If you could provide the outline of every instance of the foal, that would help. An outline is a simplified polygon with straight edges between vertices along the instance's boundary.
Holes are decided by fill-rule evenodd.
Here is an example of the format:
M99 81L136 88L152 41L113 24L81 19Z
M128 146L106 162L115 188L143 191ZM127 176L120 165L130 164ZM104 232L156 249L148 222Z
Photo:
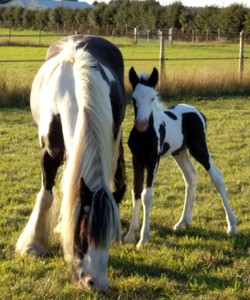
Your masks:
M129 79L133 89L132 98L134 106L135 116L135 123L129 137L128 144L132 154L134 174L134 185L132 193L133 203L132 217L129 231L124 238L125 242L130 242L135 240L135 233L139 228L139 220L140 204L142 200L144 214L139 243L138 242L137 247L148 241L150 234L149 220L152 203L152 196L154 180L161 157L172 155L176 162L182 172L185 181L186 191L184 207L183 212L179 221L174 227L174 231L186 227L192 223L192 215L196 192L197 171L193 165L189 157L188 152L205 168L222 199L228 225L227 234L237 234L237 220L230 207L222 174L214 164L208 151L206 140L206 120L203 114L193 107L182 104L177 105L165 110L163 106L159 101L155 87L158 81L158 70L154 68L151 75L142 74L138 77L133 67L129 71ZM146 170L146 185L143 190L144 170Z

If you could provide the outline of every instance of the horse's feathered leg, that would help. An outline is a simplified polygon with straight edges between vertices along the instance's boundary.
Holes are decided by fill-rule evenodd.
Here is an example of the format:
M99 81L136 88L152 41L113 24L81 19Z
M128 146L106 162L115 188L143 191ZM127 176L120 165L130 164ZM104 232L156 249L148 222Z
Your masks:
M173 156L183 175L183 177L185 181L185 199L183 211L180 219L176 225L175 223L174 230L178 230L182 228L184 228L191 224L192 220L192 216L196 194L196 185L198 174L189 157L186 149L184 149L177 155Z
M37 196L36 203L29 220L23 232L20 236L17 243L16 248L16 252L22 255L26 253L30 253L39 256L46 254L50 246L51 237L52 231L52 210L53 196L52 189L54 185L54 182L58 167L59 167L62 161L61 159L53 159L45 149L44 149L42 153L41 161L42 173L43 173L42 180L42 186L40 191Z

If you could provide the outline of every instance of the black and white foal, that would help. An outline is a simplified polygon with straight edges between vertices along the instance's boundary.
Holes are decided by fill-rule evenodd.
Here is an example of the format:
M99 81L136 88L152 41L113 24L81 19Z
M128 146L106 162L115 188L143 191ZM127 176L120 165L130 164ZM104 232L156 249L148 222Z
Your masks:
M127 243L135 240L135 233L139 228L139 216L141 199L143 206L144 214L139 243L138 242L137 247L148 241L150 234L149 220L152 203L152 196L154 180L158 166L161 157L172 155L183 174L185 182L186 190L185 200L183 212L179 221L174 227L174 230L178 230L191 224L192 220L192 215L196 193L197 171L193 165L189 157L188 152L205 168L222 199L228 225L228 234L237 234L237 220L230 207L222 174L214 164L209 154L206 142L206 121L204 115L192 106L181 104L177 105L165 110L163 106L159 101L157 91L154 89L158 81L158 72L155 67L149 78L146 74L142 74L138 77L133 67L129 71L129 79L133 89L132 98L134 106L135 116L135 121L134 126L130 134L128 144L132 153L134 173L134 184L132 193L133 203L133 209L131 222L129 230L124 239ZM145 169L146 171L146 185L143 189Z

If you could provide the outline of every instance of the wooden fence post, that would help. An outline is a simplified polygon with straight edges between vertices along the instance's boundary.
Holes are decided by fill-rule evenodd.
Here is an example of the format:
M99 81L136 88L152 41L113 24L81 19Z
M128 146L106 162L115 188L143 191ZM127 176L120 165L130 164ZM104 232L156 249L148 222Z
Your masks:
M39 35L38 46L41 46L41 28L39 31Z
M218 32L218 41L222 40L221 39L221 35L220 30L219 28L217 32Z
M195 40L195 29L193 29L192 32L192 44L194 44Z
M169 30L168 37L169 45L172 46L173 36L173 30L171 27Z
M243 78L244 64L244 33L242 30L240 33L240 39L239 56L239 79L241 82Z
M135 27L134 30L134 44L137 45L137 27Z
M8 43L10 46L11 42L11 26L9 29Z
M150 31L151 30L147 29L147 42L149 42L150 38Z
M159 78L160 88L163 85L165 76L165 66L164 62L165 56L164 58L165 42L165 37L164 32L160 31L159 33L160 43L160 51L159 64L160 64L159 68L160 70L159 74Z

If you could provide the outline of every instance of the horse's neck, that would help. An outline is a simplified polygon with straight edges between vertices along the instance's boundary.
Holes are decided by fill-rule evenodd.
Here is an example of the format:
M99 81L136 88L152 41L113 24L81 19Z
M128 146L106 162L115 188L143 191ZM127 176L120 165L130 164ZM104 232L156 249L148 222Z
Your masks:
M162 120L162 119L164 115L164 109L163 105L159 102L156 102L153 106L152 112L153 114L154 119Z

